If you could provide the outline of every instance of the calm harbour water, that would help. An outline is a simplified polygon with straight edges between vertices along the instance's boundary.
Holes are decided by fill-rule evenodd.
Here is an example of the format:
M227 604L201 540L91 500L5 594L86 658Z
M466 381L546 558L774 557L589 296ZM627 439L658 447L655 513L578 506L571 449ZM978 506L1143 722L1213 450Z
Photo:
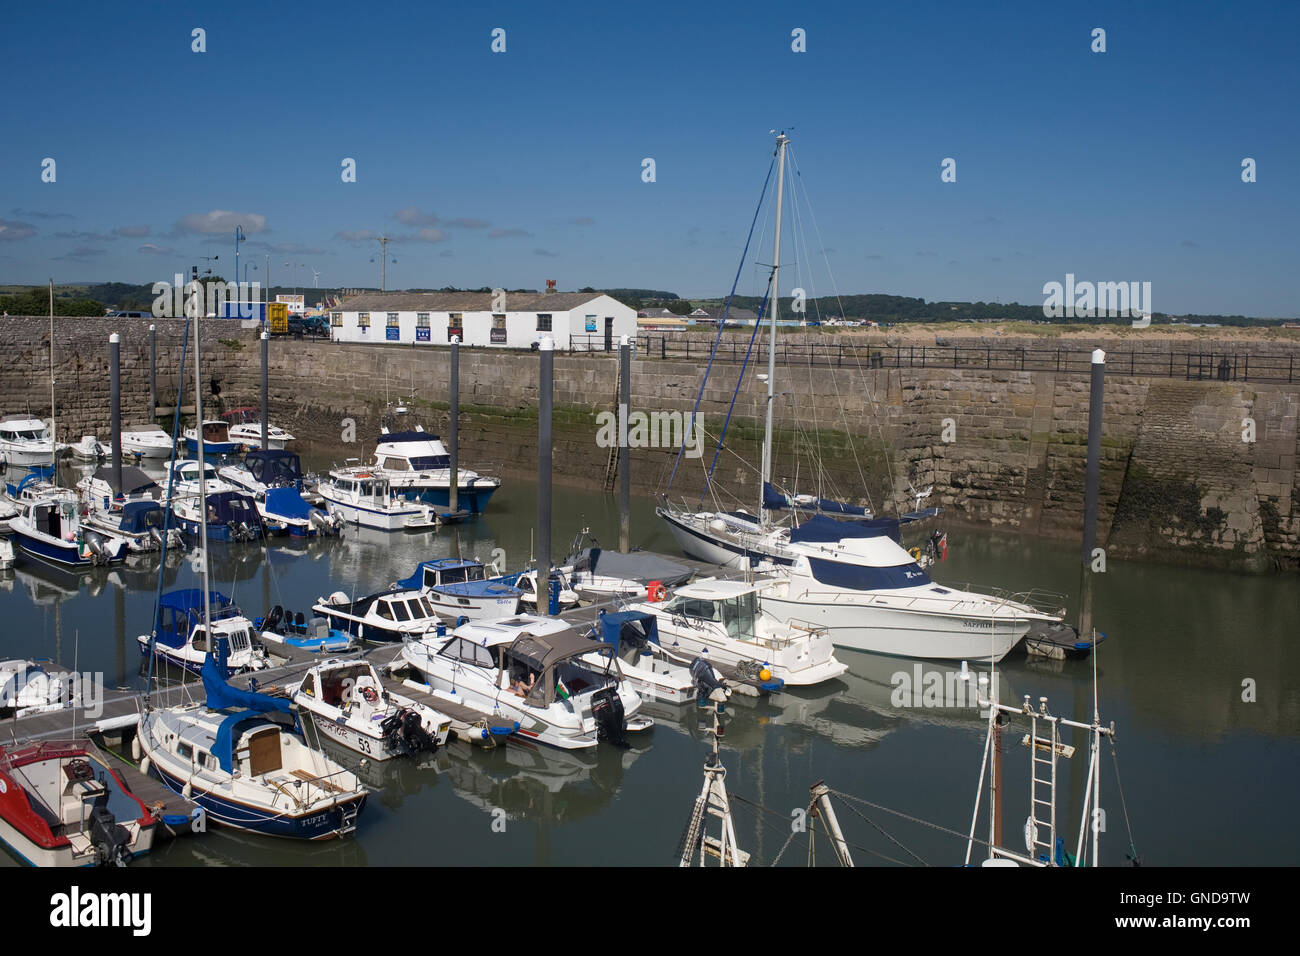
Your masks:
M1096 587L1096 626L1108 635L1099 656L1101 716L1115 724L1122 803L1108 744L1102 743L1103 864L1121 865L1129 848L1124 803L1144 865L1294 865L1300 858L1300 835L1292 813L1300 787L1300 653L1294 641L1300 590L1295 576L1256 577L1112 561ZM512 745L485 753L457 743L420 764L397 760L365 771L375 790L355 835L323 845L301 845L217 829L203 837L169 841L138 865L671 865L699 786L708 737L695 707L667 709L652 709L658 725L621 752L602 744L593 759ZM966 833L970 825L986 727L974 707L895 707L893 675L913 672L913 662L838 650L850 672L829 685L759 701L733 698L722 753L741 846L766 865L787 841L794 809L807 806L809 786L823 779L832 789ZM459 527L421 535L349 531L342 540L295 548L213 545L213 588L232 596L251 617L276 604L306 612L317 597L340 589L360 596L411 572L418 560L459 553L487 560L499 546L513 569L525 562L536 517L536 485L511 479L493 499L488 513ZM143 687L136 636L149 630L158 563L75 578L25 559L0 578L4 657L54 658L81 671L103 671L109 686ZM948 560L933 571L939 582L1074 592L1077 588L1077 544L993 532L953 530ZM858 865L925 862L945 866L962 862L965 841L838 798L835 810ZM1004 699L1046 696L1055 713L1086 721L1092 714L1091 662L1033 662L1019 656L1000 668ZM585 525L607 546L617 543L617 500L594 491L555 488L552 549L562 558L573 534ZM1027 756L1017 723L1006 737L1006 843L1015 846L1028 808ZM1073 848L1087 762L1083 749L1063 766L1062 801L1067 847ZM675 544L646 499L633 500L633 544L673 555ZM198 579L185 556L174 555L165 577L166 588L197 586ZM799 835L782 856L782 866L808 863L809 839ZM814 848L819 863L834 863L829 845L820 833ZM1255 681L1255 702L1241 700L1246 679ZM906 850L882 837L872 823L888 831Z

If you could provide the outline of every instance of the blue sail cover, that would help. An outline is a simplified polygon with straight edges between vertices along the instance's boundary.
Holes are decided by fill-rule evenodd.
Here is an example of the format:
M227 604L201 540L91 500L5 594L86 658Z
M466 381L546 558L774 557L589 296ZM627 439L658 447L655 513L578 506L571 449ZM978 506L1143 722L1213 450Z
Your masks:
M285 450L250 451L245 458L245 464L254 479L265 485L291 485L300 488L302 476L299 456L295 453Z
M818 499L815 506L796 505L787 497L766 481L763 487L763 505L766 510L779 510L798 507L805 510L816 510L821 512L861 516L869 514L868 509L858 506L823 498Z
M226 681L225 667L209 653L205 658L201 675L206 694L206 705L217 712L241 707L221 721L215 737L213 752L217 756L221 769L228 773L233 772L233 744L236 731L240 725L272 712L293 713L292 706L288 698L277 698L232 687ZM224 658L225 640L218 637L219 653Z
M887 536L896 542L900 542L899 520L894 518L880 518L851 521L841 521L818 514L805 521L798 527L790 531L790 542L819 543L837 542L844 539L855 538L865 538Z

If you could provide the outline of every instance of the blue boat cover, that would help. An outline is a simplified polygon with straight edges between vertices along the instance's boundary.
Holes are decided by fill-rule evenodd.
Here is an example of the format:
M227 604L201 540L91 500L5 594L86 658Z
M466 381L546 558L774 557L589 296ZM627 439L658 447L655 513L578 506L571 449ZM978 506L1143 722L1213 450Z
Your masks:
M643 646L648 643L659 644L659 639L656 615L644 612L628 611L613 613L602 611L599 618L599 640L612 646L617 655L621 642L625 639L634 646Z
M152 528L162 528L166 514L158 503L151 501L131 502L124 505L119 522L120 529L125 533L136 534L145 532Z
M312 512L318 510L305 501L297 489L293 487L269 488L266 493L266 508L267 512L274 515L297 519L308 519Z
M809 563L813 576L818 582L829 585L865 591L896 589L928 585L932 583L927 573L914 562L891 567L872 567L809 557Z
M799 542L819 543L834 542L850 538L866 538L888 536L896 542L900 542L899 520L894 518L881 518L852 521L841 521L817 514L805 521L798 527L791 530L790 539L792 543Z
M206 694L206 705L213 710L222 711L234 708L243 708L225 717L218 726L213 749L222 770L228 773L233 772L233 743L239 726L271 712L293 713L292 706L288 698L277 698L232 687L226 682L226 668L209 653L205 658L201 675ZM219 655L224 658L226 643L218 637Z
M250 451L245 458L245 465L254 478L265 485L293 485L300 488L302 476L299 457L296 453L285 450Z
M207 496L208 516L209 523L227 524L231 522L245 522L251 527L261 528L260 516L253 502L243 493L232 491L211 494Z

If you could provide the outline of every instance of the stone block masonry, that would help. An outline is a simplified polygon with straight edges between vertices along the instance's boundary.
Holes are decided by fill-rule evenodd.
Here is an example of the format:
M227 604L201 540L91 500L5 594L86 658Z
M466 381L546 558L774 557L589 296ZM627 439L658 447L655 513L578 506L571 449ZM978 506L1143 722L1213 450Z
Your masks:
M1088 410L1088 380L1067 372L921 368L804 367L794 364L779 371L773 474L787 488L870 505L883 513L911 506L911 488L935 487L930 503L944 507L947 522L1077 539L1081 532ZM1106 381L1099 544L1114 556L1247 569L1300 568L1299 384L1192 381L1127 375L1119 368ZM388 405L404 401L430 432L446 429L449 354L443 349L275 339L270 345L271 417L311 446L343 457L369 457ZM462 462L477 470L524 478L536 476L537 354L461 348ZM55 336L60 438L108 432L108 335L122 333L124 423L148 420L148 320L57 319ZM556 355L555 480L601 489L609 455L596 445L597 413L615 409L617 353ZM706 506L757 509L766 385L748 376L743 384ZM49 414L48 318L22 317L5 320L0 361L0 411ZM256 334L228 321L204 322L205 411L259 402L260 374ZM695 404L703 368L695 362L639 359L632 364L632 410L689 413ZM672 490L672 498L698 502L740 366L716 364L699 408L707 430L703 458L682 460ZM183 321L155 320L159 328L159 403L170 406L175 400ZM674 463L676 448L633 448L633 484L640 492L661 493ZM1243 418L1255 421L1255 442L1242 441ZM356 443L342 442L347 419L352 421ZM188 376L184 404L193 403Z

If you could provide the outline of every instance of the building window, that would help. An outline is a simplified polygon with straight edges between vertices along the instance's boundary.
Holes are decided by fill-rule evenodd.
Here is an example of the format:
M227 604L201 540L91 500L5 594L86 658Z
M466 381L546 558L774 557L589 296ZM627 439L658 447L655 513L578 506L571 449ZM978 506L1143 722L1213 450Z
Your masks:
M503 330L506 328L506 314L492 314L492 328Z
M459 341L463 343L464 339L463 317L462 313L449 313L447 336L449 343L453 337L457 337Z
M537 314L537 331L552 331L552 316L549 314Z
M342 327L342 313L337 311L330 313L330 321L332 327Z
M396 328L399 326L398 313L394 312L389 312L387 315L387 328Z
M357 324L358 328L368 328L370 325L370 313L366 312L358 313Z
M417 313L416 328L424 328L426 329L430 327L430 313L426 312Z

